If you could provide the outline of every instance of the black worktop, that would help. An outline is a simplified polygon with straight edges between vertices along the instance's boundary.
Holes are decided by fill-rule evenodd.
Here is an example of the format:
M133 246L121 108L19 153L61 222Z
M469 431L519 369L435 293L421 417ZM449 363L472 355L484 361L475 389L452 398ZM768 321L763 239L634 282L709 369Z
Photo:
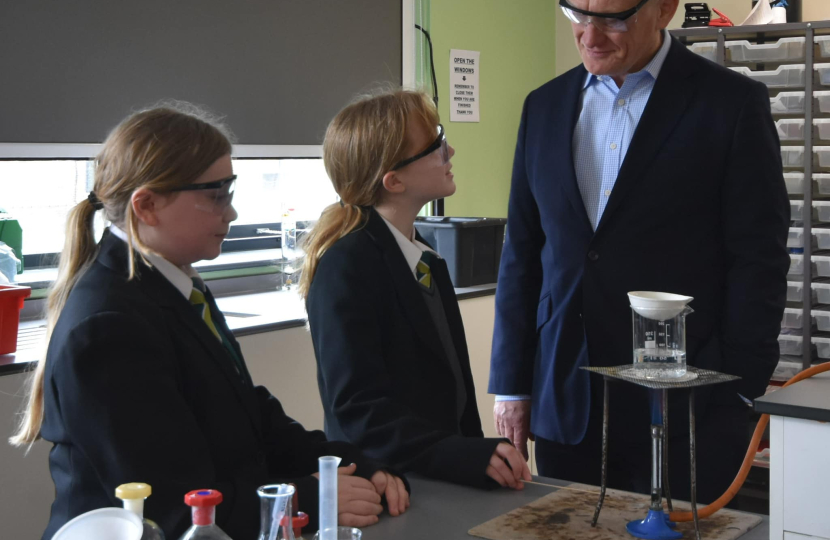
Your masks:
M830 422L830 372L826 372L817 376L799 382L756 399L754 403L756 412L788 417L819 421Z

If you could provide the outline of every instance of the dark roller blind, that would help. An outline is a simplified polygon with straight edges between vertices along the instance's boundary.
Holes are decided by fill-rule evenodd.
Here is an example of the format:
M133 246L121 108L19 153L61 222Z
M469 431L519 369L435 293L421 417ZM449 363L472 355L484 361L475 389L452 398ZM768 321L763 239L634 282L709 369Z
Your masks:
M241 144L320 144L326 125L333 115L358 93L384 81L401 84L401 1L391 0L0 0L0 142L100 142L114 125L132 111L164 99L180 99L200 104L223 116Z

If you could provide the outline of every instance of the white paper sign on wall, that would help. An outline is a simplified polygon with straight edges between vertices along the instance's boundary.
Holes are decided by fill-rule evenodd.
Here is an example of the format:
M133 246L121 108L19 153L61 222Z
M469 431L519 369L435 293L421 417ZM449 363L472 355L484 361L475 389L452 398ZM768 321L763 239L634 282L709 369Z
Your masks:
M450 108L450 122L480 122L479 80L480 56L480 51L457 50L453 49L450 52L450 94L449 98Z

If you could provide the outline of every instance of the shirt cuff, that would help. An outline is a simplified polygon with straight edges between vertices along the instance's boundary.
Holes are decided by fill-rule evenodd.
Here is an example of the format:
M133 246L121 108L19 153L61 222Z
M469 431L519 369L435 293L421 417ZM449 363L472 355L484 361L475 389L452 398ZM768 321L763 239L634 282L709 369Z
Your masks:
M518 401L531 400L533 396L527 395L520 394L522 395L495 395L495 402L510 401Z

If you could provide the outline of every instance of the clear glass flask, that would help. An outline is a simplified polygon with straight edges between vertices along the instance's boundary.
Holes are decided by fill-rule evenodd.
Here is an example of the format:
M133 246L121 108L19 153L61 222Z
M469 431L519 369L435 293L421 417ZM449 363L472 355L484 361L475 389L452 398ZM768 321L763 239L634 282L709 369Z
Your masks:
M124 508L133 512L141 518L143 523L143 533L140 540L165 540L165 536L161 528L154 522L144 517L144 500L151 495L152 490L150 485L142 483L129 483L118 486L115 493L117 498L122 499Z
M292 512L292 502L295 492L294 486L286 484L276 484L261 486L257 491L260 500L261 514L261 524L258 540L294 540Z
M181 536L179 540L231 540L229 536L222 531L215 523L215 507L222 502L222 493L216 490L207 489L192 491L185 495L185 503L192 508L192 519L193 525Z
M686 305L693 298L669 293L638 292L629 294L632 310L633 352L634 371L637 375L652 379L669 379L683 377L686 373L686 342L685 317L694 311Z

